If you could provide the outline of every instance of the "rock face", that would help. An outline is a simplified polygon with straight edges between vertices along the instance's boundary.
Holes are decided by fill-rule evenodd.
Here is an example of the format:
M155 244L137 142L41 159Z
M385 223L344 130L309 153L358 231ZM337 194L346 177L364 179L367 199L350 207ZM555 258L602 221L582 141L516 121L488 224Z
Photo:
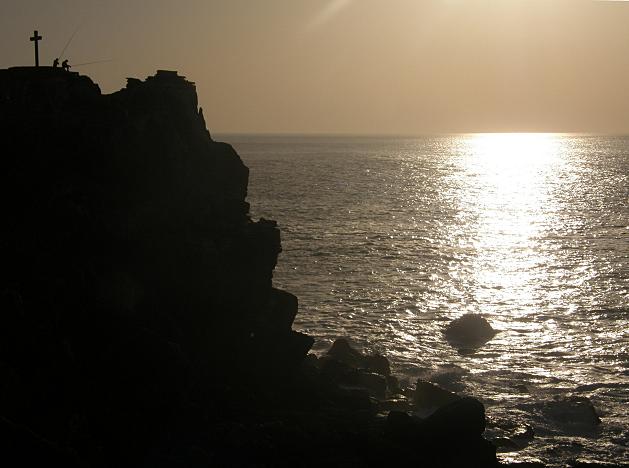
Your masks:
M281 249L279 231L273 221L252 222L248 214L247 194L248 170L230 145L213 141L198 110L195 85L173 72L161 71L144 81L130 79L125 89L107 96L87 77L46 67L0 70L0 139L3 148L0 187L1 236L0 241L0 293L3 309L0 319L0 372L9 384L0 388L0 414L50 440L69 439L89 426L103 431L92 435L122 453L128 443L143 445L138 434L152 434L156 426L170 423L186 396L196 392L216 401L233 392L255 395L251 382L262 386L271 379L291 374L308 352L313 339L290 330L298 307L295 295L272 288L272 273Z
M248 170L230 145L212 141L198 112L195 85L174 73L162 71L142 82L130 79L127 88L105 97L88 78L56 69L9 69L0 73L1 131L3 145L2 210L6 228L2 235L2 288L19 296L24 315L56 316L58 332L83 334L98 317L116 316L122 321L150 330L163 339L189 347L194 357L219 355L214 370L219 372L226 353L230 355L229 369L237 368L241 357L259 356L260 362L272 362L259 352L262 343L272 339L278 355L294 356L295 365L307 352L310 341L290 330L298 306L295 297L271 288L272 273L281 250L279 231L273 221L251 222L246 201ZM66 328L87 317L80 331Z

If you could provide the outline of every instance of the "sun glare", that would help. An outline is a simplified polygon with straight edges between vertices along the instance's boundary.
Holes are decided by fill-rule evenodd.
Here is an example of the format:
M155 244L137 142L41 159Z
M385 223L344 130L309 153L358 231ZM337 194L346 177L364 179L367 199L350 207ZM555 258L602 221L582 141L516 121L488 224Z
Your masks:
M537 266L549 260L541 257L536 244L539 240L540 231L553 222L545 217L550 210L540 210L542 206L548 207L555 202L553 194L549 192L550 183L560 162L562 137L552 134L482 134L470 136L466 143L465 155L462 161L467 180L469 200L462 200L462 209L470 215L470 221L474 227L474 243L477 254L473 271L479 284L485 285L486 289L480 289L475 293L483 296L488 294L494 297L477 297L480 303L512 301L522 304L533 303L538 294L539 280L534 277Z
M506 165L529 165L534 162L549 162L556 154L559 138L556 134L544 133L489 133L474 135L470 142L471 148L475 155L493 164Z

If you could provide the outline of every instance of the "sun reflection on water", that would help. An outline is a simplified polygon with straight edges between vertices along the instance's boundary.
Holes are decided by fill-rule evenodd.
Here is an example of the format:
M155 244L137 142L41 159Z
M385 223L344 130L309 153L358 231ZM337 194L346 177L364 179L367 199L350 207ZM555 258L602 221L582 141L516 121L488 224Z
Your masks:
M629 305L629 244L627 240L629 185L629 138L544 134L484 134L401 139L343 139L298 141L290 152L282 142L275 157L267 147L252 162L252 208L259 215L282 220L284 253L274 276L275 284L300 296L300 310L295 327L317 337L316 351L323 352L339 336L350 336L358 346L387 355L406 386L413 386L417 378L430 380L454 391L472 394L485 402L494 435L503 435L513 418L550 431L561 431L541 413L546 400L569 393L595 398L594 405L607 404L606 428L615 420L613 434L626 434L626 410L617 403L627 400ZM460 354L445 341L442 333L445 323L467 312L483 314L500 333L473 354ZM560 439L542 443L537 437L517 458L543 454ZM586 445L598 454L607 451L597 439Z
M553 177L556 166L560 163L561 141L558 136L550 134L482 134L469 137L464 144L462 162L466 187L459 192L465 196L460 201L461 215L467 216L475 251L471 270L475 287L473 292L474 302L484 304L485 310L475 312L491 313L492 309L504 309L504 303L513 303L515 315L530 312L521 308L522 304L531 304L540 296L538 270L549 262L542 249L537 248L539 231L553 222L549 217L554 210L548 208L555 202L549 190L548 179Z

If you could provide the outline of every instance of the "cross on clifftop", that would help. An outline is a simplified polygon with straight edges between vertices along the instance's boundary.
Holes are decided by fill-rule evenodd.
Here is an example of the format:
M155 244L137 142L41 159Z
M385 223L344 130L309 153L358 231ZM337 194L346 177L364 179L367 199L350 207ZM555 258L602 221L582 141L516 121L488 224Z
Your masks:
M36 30L35 29L34 34L31 38L30 36L30 41L34 42L35 48L35 66L39 68L39 59L38 42L43 39L42 36L38 35L38 31Z

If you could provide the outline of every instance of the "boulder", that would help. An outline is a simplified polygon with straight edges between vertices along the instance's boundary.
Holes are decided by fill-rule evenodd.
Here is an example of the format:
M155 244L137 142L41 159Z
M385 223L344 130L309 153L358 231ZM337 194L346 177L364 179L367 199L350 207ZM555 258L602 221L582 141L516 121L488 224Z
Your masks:
M425 421L427 426L432 433L439 435L447 435L451 437L464 438L469 438L480 437L485 430L486 424L484 405L477 399L470 397L463 397L438 409L429 417Z
M347 339L343 338L339 338L332 344L331 348L327 351L326 356L330 357L351 367L358 369L364 369L385 376L390 376L390 366L387 358L378 354L366 355L355 349L350 345Z
M495 447L481 436L484 425L484 410L482 404L476 400L470 398L459 400L441 409L430 418L422 420L403 411L391 411L388 416L385 427L387 435L400 444L403 451L409 449L414 450L413 465L422 466L461 467L491 467L498 466Z
M389 394L394 395L402 395L402 388L401 390L399 379L393 375L390 375L386 377L387 387Z
M418 425L418 421L404 411L392 410L394 411L390 411L387 417L387 429L394 432L402 433Z
M462 398L454 393L446 390L437 385L420 379L417 381L415 391L413 397L413 401L416 406L423 409L439 408L458 400Z
M321 369L321 373L325 378L338 385L349 388L359 389L364 391L371 396L380 399L385 399L387 390L387 379L383 376L379 374L358 369L353 368L343 362L337 361L333 359L322 359Z
M572 396L565 398L558 398L544 402L543 411L546 416L558 422L571 426L595 427L599 425L601 421L591 401L587 397Z
M447 325L444 330L444 334L447 341L454 347L462 351L464 351L480 347L495 336L497 331L493 329L487 320L480 315L476 314L467 314L454 320Z
M356 382L359 387L364 389L368 392L370 396L380 399L386 398L387 386L387 381L383 376L376 373L366 372L357 372L356 377Z
M412 403L406 397L402 396L396 396L379 402L379 409L384 412L397 411L412 411L413 407Z
M507 437L497 437L492 440L492 442L496 447L498 453L505 453L514 452L520 450L521 448L516 442Z

